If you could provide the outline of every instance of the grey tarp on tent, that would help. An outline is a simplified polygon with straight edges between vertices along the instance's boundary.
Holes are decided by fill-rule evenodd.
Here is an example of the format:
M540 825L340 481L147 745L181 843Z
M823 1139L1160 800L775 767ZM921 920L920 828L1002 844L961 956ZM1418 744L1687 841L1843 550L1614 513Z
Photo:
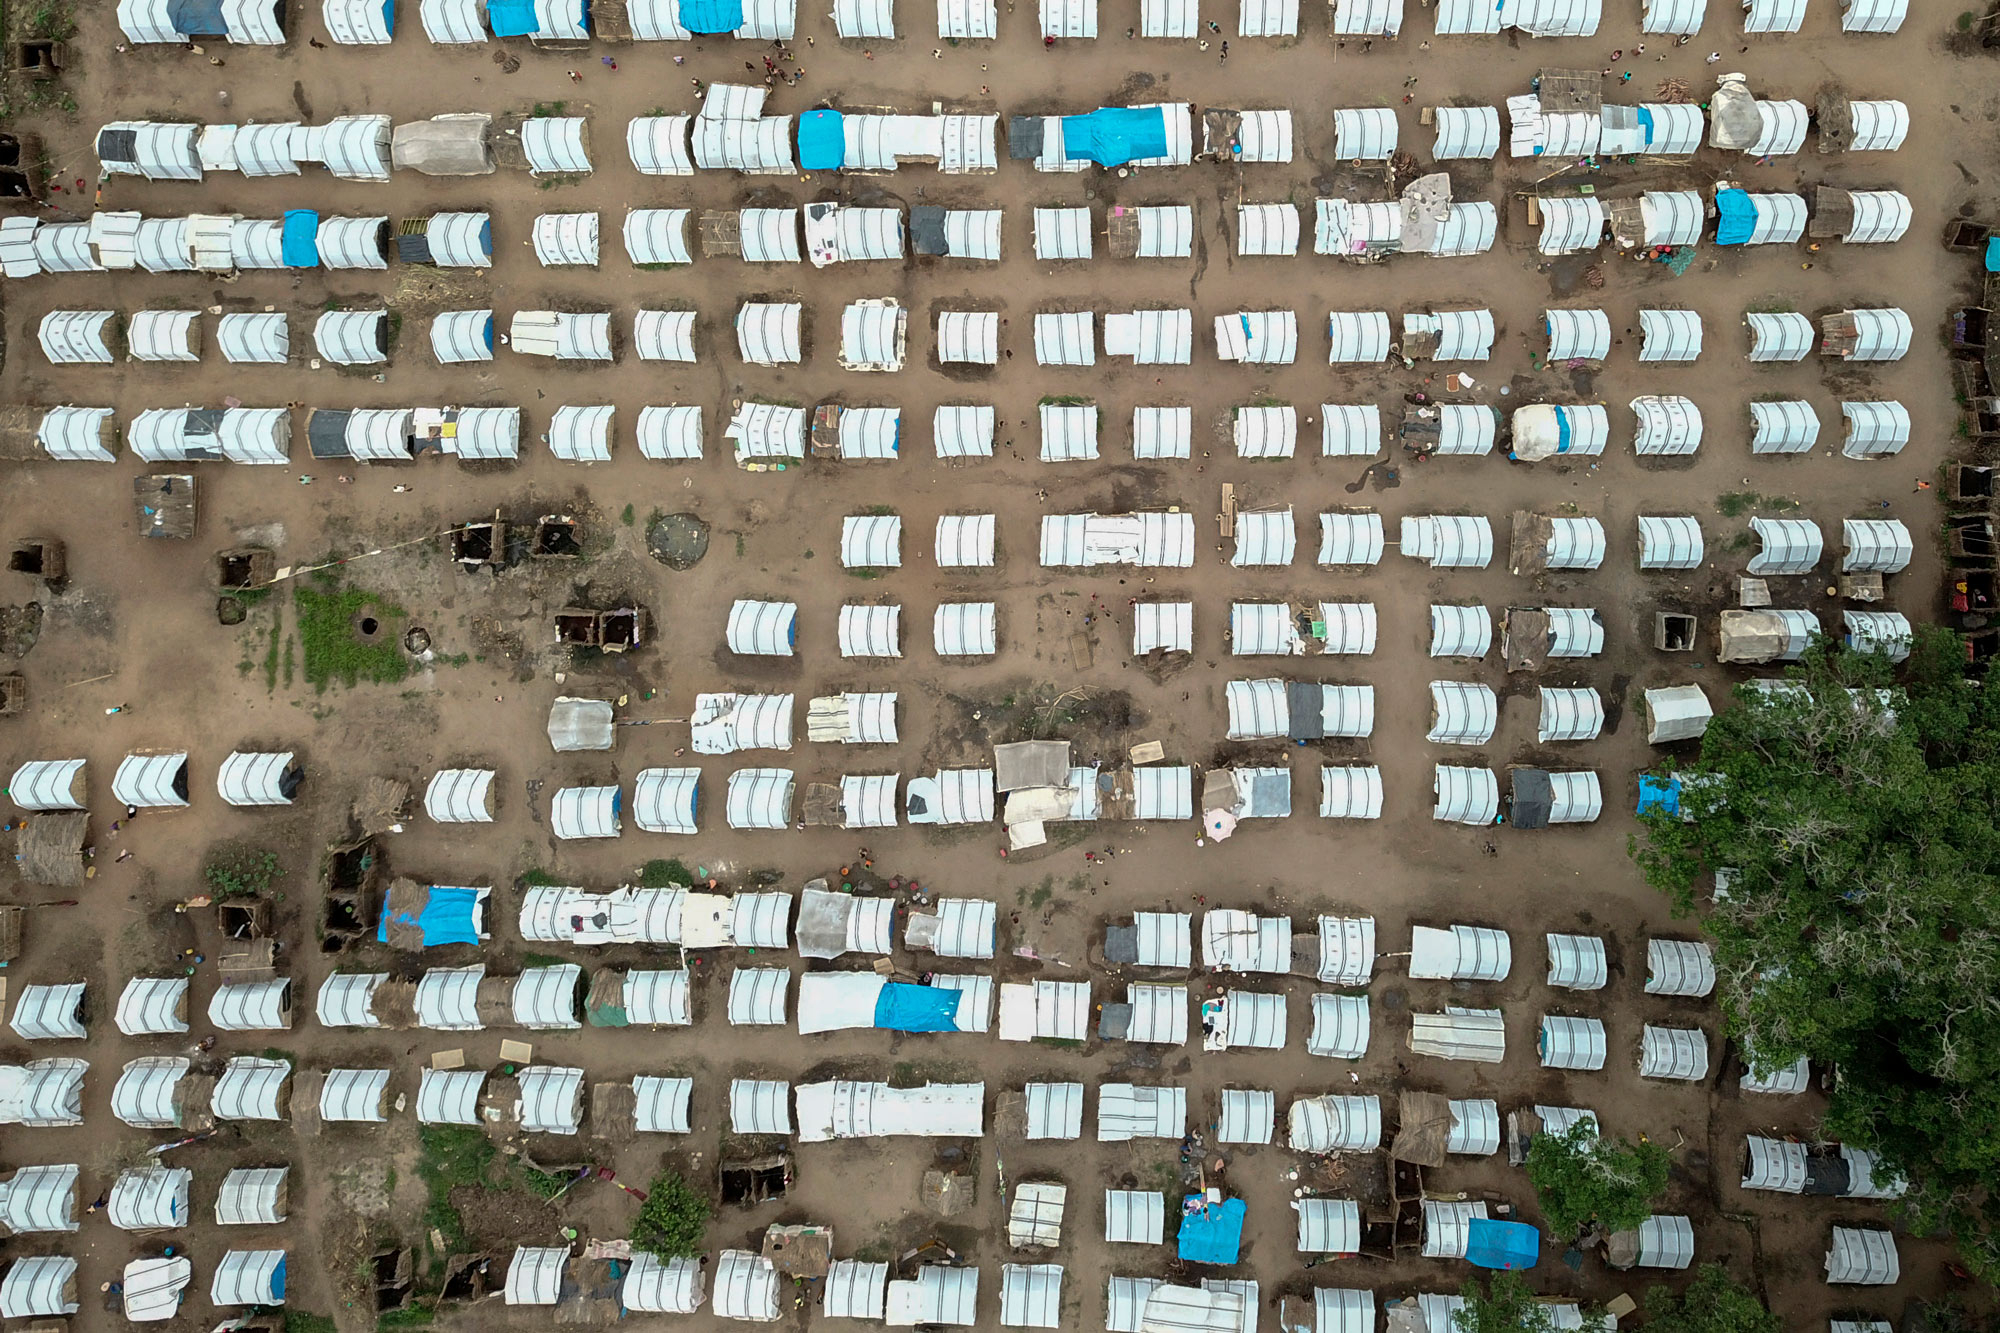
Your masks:
M555 752L607 751L613 748L614 731L613 706L610 702L564 696L553 701L546 730Z
M909 217L909 229L914 253L921 255L943 255L949 252L946 234L946 209L936 206L911 206Z
M430 176L462 176L491 174L496 168L487 142L492 117L481 113L460 113L395 126L392 136L391 155L394 169L415 171Z
M1009 157L1013 160L1031 160L1039 158L1043 154L1046 123L1046 118L1039 116L1014 116L1009 118L1007 131Z
M1548 827L1553 800L1552 787L1549 773L1541 769L1515 767L1511 772L1511 822L1515 827L1525 829L1539 829Z
M1430 1167L1443 1167L1446 1160L1446 1145L1453 1124L1448 1099L1439 1094L1404 1090L1399 1095L1399 1125L1390 1150L1392 1158Z

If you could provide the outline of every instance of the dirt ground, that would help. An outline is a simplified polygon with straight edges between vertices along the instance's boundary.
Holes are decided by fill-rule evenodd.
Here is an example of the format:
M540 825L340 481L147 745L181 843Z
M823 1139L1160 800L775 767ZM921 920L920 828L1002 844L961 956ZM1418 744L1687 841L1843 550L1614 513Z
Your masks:
M363 1033L319 1028L311 997L334 966L410 967L376 946L323 956L314 929L321 850L346 832L363 781L472 762L500 769L500 812L486 827L435 826L419 816L387 841L395 872L495 886L495 972L522 961L515 880L530 869L610 888L651 857L677 856L730 882L772 869L791 890L855 856L856 835L830 830L737 835L722 826L723 786L733 768L781 761L812 781L985 762L991 739L1013 739L1028 702L1075 691L1077 762L1121 765L1124 747L1152 739L1172 761L1205 765L1244 752L1224 745L1224 684L1251 675L1373 684L1377 721L1369 741L1324 746L1381 766L1385 817L1373 824L1316 819L1315 756L1252 750L1294 772L1293 818L1201 843L1193 826L1102 824L1003 860L998 829L866 834L878 873L999 900L1003 975L1090 978L1102 1004L1123 979L1094 952L1106 923L1140 908L1285 910L1307 935L1318 912L1371 912L1386 955L1408 949L1409 924L1503 925L1516 951L1508 982L1451 988L1384 959L1372 988L1373 1040L1351 1071L1304 1054L1310 977L1252 983L1290 993L1290 1046L1205 1058L1093 1041L1083 1051L1001 1045L988 1038L728 1029L713 956L696 987L707 1021L688 1031L533 1033L537 1059L581 1065L594 1083L681 1067L697 1074L688 1142L529 1145L537 1160L609 1163L641 1184L665 1151L712 1173L729 1078L910 1065L987 1084L989 1124L1000 1093L1045 1076L1185 1085L1204 1125L1224 1086L1296 1095L1403 1089L1594 1107L1610 1131L1672 1144L1678 1168L1665 1210L1692 1215L1699 1260L1725 1260L1800 1330L1837 1313L1890 1318L1951 1286L1944 1245L1903 1236L1896 1289L1828 1289L1819 1258L1834 1222L1884 1223L1881 1205L1746 1193L1737 1186L1744 1133L1811 1136L1819 1095L1755 1099L1719 1040L1702 1084L1642 1082L1635 1051L1647 1021L1721 1025L1715 1010L1641 995L1645 939L1684 934L1626 856L1638 773L1660 753L1645 743L1642 690L1700 682L1719 700L1744 675L1712 661L1715 612L1733 604L1748 515L1723 516L1717 498L1737 491L1796 502L1829 535L1818 576L1772 580L1775 604L1838 622L1829 591L1841 519L1883 513L1919 535L1886 605L1922 620L1940 607L1939 508L1914 491L1954 451L1946 314L1976 289L1970 261L1939 246L1948 219L1990 214L1999 115L1992 65L1951 55L1952 6L1923 5L1896 37L1848 37L1818 0L1803 33L1739 40L1737 6L1718 0L1690 45L1637 54L1639 0L1613 0L1593 40L1439 39L1412 5L1403 39L1365 49L1329 36L1326 8L1303 4L1297 41L1231 43L1232 60L1190 42L1126 42L1131 3L1104 6L1099 39L1042 50L1031 6L1007 3L1001 41L944 48L932 63L929 6L903 0L904 40L864 45L835 38L830 18L803 6L794 50L808 77L771 109L1082 111L1107 100L1292 107L1292 163L1066 175L941 176L923 165L879 178L639 176L622 151L632 116L694 109L690 79L728 80L755 45L434 48L402 4L395 45L315 50L316 5L283 51L218 47L221 69L179 52L115 50L110 5L79 7L74 121L40 125L63 191L58 217L84 202L92 132L108 119L527 112L538 101L590 116L594 174L538 189L526 175L340 183L213 174L201 185L112 180L103 208L266 217L290 207L416 217L455 208L491 210L497 263L489 276L455 275L454 305L695 308L701 363L437 366L427 344L429 309L401 268L383 274L88 275L7 283L0 401L105 405L521 405L524 455L517 468L339 466L307 458L302 411L289 469L199 465L201 528L193 542L142 541L126 498L138 462L5 464L5 535L61 537L71 578L61 591L0 574L0 600L41 604L40 640L13 666L28 679L27 714L0 722L6 760L89 758L96 874L74 907L36 908L12 986L84 978L92 984L86 1127L9 1135L9 1164L81 1161L87 1197L158 1137L124 1129L108 1097L122 1062L170 1048L121 1037L110 1009L125 980L217 952L207 917L163 911L223 842L282 854L281 962L300 1020L289 1034L223 1034L218 1055L281 1047L310 1068L389 1061L412 1099L428 1054L461 1045L476 1067L514 1033ZM1757 189L1897 187L1917 209L1899 245L1715 249L1680 278L1606 250L1589 288L1583 262L1536 255L1522 200L1547 169L1531 162L1451 163L1457 194L1500 207L1501 237L1479 258L1348 264L1233 256L1236 202L1386 196L1381 180L1332 159L1331 108L1386 104L1421 159L1431 144L1417 111L1430 102L1502 103L1547 63L1635 70L1625 102L1672 76L1705 98L1711 48L1765 97L1903 97L1915 118L1896 154L1766 163L1704 152L1691 169L1609 165L1598 192L1726 176ZM998 1173L1071 1185L1064 1327L1100 1326L1106 1275L1167 1272L1170 1254L1097 1243L1100 1187L1177 1172L1174 1143L980 1143L973 1211L937 1224L917 1200L939 1148L914 1139L801 1147L796 1190L783 1203L719 1215L708 1238L752 1244L769 1221L830 1223L840 1252L878 1258L943 1234L982 1266L981 1327L996 1322L1006 1250ZM206 1297L212 1265L228 1247L286 1245L293 1309L334 1316L345 1333L372 1323L357 1266L369 1245L420 1238L414 1107L375 1133L337 1125L298 1139L285 1126L229 1134L167 1158L197 1170L189 1329L217 1318ZM1005 206L1005 261L755 269L712 258L672 273L627 265L617 230L627 207L853 202ZM383 299L407 312L394 362L378 376L226 364L212 347L198 366L49 367L33 331L49 309L195 306L293 311L293 348L327 304ZM1418 390L1505 409L1549 397L1609 405L1614 441L1601 460L1319 459L1321 402L1381 402ZM421 625L436 658L397 683L315 692L288 595L218 625L211 562L244 539L275 547L281 565L341 556L347 584L390 600L387 634ZM1037 520L1044 513L1181 506L1211 535L1225 482L1243 506L1294 505L1302 550L1288 570L1232 570L1220 544L1192 568L1158 573L1040 569ZM902 742L875 751L676 758L696 691L895 690ZM1292 1244L1295 1168L1283 1147L1231 1150L1224 1179L1249 1201L1243 1264L1267 1300L1316 1285L1455 1290L1464 1264L1350 1259L1305 1272ZM738 398L898 405L903 457L890 464L811 463L778 476L733 468L719 435ZM1428 607L1435 600L1596 606L1606 652L1536 679L1427 659ZM1605 816L1591 826L1525 833L1433 823L1431 765L1505 765L1532 752L1603 776ZM1327 370L1325 314L1489 305L1501 327L1469 393L1448 395L1433 369ZM1329 575L1312 567L1318 512L1479 513L1492 518L1503 556L1485 571L1430 571L1392 549L1378 567ZM1192 306L1197 358L1191 367L1036 368L1030 321L1036 309ZM1911 313L1916 344L1903 362L1840 371L1818 360L1754 367L1746 362L1748 310L1898 304ZM1192 203L1199 228L1193 262L1093 261L1048 267L1032 259L1031 207ZM555 788L697 762L703 832L557 843L546 804ZM1372 600L1381 617L1372 658L1231 661L1223 638L1231 599ZM422 539L497 509L523 522L550 511L581 519L587 556L468 576ZM636 1204L608 1184L583 1185L555 1206L496 1201L475 1230L503 1256L509 1244L624 1234ZM1517 508L1601 517L1611 540L1602 569L1526 580L1505 567L1507 517ZM1406 1050L1409 1011L1471 1003L1505 1008L1510 1057L1494 1067L1428 1060ZM911 310L908 368L857 377L833 355L839 309L851 299L894 296ZM753 293L796 292L817 347L802 367L740 363L730 331L736 303ZM186 812L148 812L114 834L109 780L133 749L185 747L196 789ZM570 601L651 609L656 640L621 658L569 662L553 647L549 614ZM281 1229L225 1233L207 1222L214 1184L231 1165L293 1162L291 1219ZM296 749L306 785L282 812L227 808L212 775L237 748ZM1600 374L1534 367L1547 304L1602 305L1620 344ZM1492 743L1473 751L1427 746L1430 679L1476 679L1506 700ZM76 1252L88 1305L75 1325L109 1328L95 1289L135 1254L158 1247L91 1218L75 1239L7 1241L0 1254ZM1628 401L1639 394L1687 394L1701 406L1707 438L1670 467L1634 459ZM1297 363L1221 366L1211 318L1235 310L1294 309L1302 323ZM929 369L940 305L999 309L1009 358L987 374ZM1036 400L1087 394L1104 410L1103 458L1087 465L1037 462ZM1894 397L1910 408L1911 446L1874 464L1839 457L1839 397ZM724 649L726 608L739 596L796 599L794 659L738 659ZM1552 994L1542 985L1544 931L1604 934L1621 964L1605 992ZM1131 659L1129 598L1189 597L1196 652L1159 670ZM617 750L551 755L545 713L558 693L624 698ZM540 270L524 246L538 212L597 210L605 260L599 269ZM841 516L889 504L905 521L901 569L852 580L838 566ZM1805 396L1824 422L1812 456L1752 458L1747 404L1762 396ZM1612 1059L1601 1074L1537 1068L1533 1036L1544 1011L1606 1020ZM614 462L588 468L553 461L540 442L562 403L616 403ZM967 597L998 603L1000 653L976 663L939 661L929 645L931 609ZM1536 684L1594 684L1611 718L1599 740L1535 746ZM1297 405L1296 460L1230 464L1228 410L1261 399ZM704 405L707 457L686 467L642 460L633 425L649 403ZM1690 575L1635 570L1637 515L1695 513L1710 563ZM845 663L834 647L842 602L892 600L904 607L901 660ZM1706 351L1690 366L1639 367L1635 313L1660 304L1702 313ZM1000 563L990 572L929 568L930 531L943 513L996 513ZM993 403L1003 426L996 458L943 464L927 439L937 405ZM1194 409L1198 455L1183 464L1130 459L1131 409L1164 402ZM674 573L647 557L648 518L691 511L713 526L706 558ZM1430 1187L1535 1208L1505 1157L1453 1160ZM1607 1300L1652 1278L1549 1257L1530 1275L1541 1290ZM1703 616L1692 656L1652 649L1652 616L1663 604ZM440 1322L540 1323L494 1302ZM196 971L197 1036L213 963Z

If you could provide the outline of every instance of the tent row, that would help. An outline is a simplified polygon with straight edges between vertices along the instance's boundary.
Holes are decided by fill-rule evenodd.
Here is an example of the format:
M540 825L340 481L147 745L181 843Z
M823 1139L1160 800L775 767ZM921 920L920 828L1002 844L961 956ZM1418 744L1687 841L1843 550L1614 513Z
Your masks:
M594 14L581 0L516 0L483 4L476 0L422 0L417 16L429 42L447 45L485 44L492 38L523 37L534 43L689 41L712 35L763 42L792 40L797 22L796 0L734 0L720 4L691 0L638 0L607 15ZM158 0L122 0L117 9L120 31L134 44L182 44L204 38L260 47L288 44L284 7L273 0L228 0L191 7ZM1512 31L1535 37L1595 37L1603 16L1603 0L1531 0L1498 8L1472 0L1441 0L1432 30L1436 36L1480 36ZM320 23L337 46L389 45L395 38L395 7L370 0L320 0ZM1339 0L1333 7L1333 31L1340 36L1395 37L1402 33L1405 0ZM845 38L893 39L898 36L893 0L843 0L831 11L837 34ZM1907 18L1910 0L1842 0L1841 28L1850 35L1895 33ZM999 36L995 8L956 0L937 0L937 34L940 38L989 39ZM1640 31L1647 34L1690 35L1700 31L1707 8L1706 0L1648 0ZM1802 25L1807 0L1744 0L1744 34L1795 34ZM1043 36L1092 39L1097 36L1096 0L1043 3L1039 28ZM1140 36L1184 40L1199 34L1194 7L1153 0L1140 6ZM1297 36L1297 7L1260 0L1243 0L1237 28L1239 36Z
M1898 307L1843 309L1826 314L1817 322L1797 311L1746 312L1742 323L1750 336L1746 358L1754 363L1797 362L1812 354L1817 340L1822 357L1854 362L1894 362L1908 354L1914 331L1909 315ZM1552 363L1605 362L1614 344L1609 314L1601 308L1546 309L1541 323L1547 338L1546 358ZM1694 329L1676 330L1670 325L1684 321L1686 312L1640 311L1642 319L1649 313L1655 317L1651 332L1661 339L1653 353L1647 353L1642 339L1640 360L1681 359L1687 343L1698 356L1701 334Z
M104 1195L103 1211L112 1225L128 1232L149 1233L184 1228L199 1221L193 1200L193 1173L189 1168L156 1166L124 1167ZM0 1188L0 1224L15 1234L74 1232L80 1228L80 1168L74 1164L20 1167ZM277 1225L288 1219L289 1167L234 1168L222 1179L215 1193L212 1215L217 1226Z
M228 804L245 807L290 804L301 788L304 770L295 752L236 751L225 758L217 770L217 794ZM141 752L128 755L113 773L111 797L116 804L143 807L179 807L189 804L188 755L184 752ZM88 809L86 759L31 760L15 769L8 789L16 806L30 812Z
M1536 246L1542 255L1556 256L1595 251L1609 235L1623 243L1692 245L1705 238L1723 246L1793 244L1810 235L1817 240L1838 240L1848 244L1884 244L1901 240L1915 217L1911 199L1896 190L1850 190L1821 186L1811 207L1804 195L1791 193L1753 193L1735 187L1717 191L1713 207L1704 209L1697 195L1668 199L1648 194L1640 204L1637 231L1631 226L1633 211L1594 195L1539 196L1534 202L1540 225ZM1713 218L1713 233L1707 230L1704 219Z
M80 1310L76 1259L66 1256L29 1256L15 1259L0 1276L0 1318L70 1317ZM169 1256L132 1259L123 1266L115 1289L107 1283L110 1306L131 1322L167 1321L179 1314L195 1279L193 1262L183 1253ZM215 1307L281 1307L286 1303L288 1252L284 1249L228 1250L217 1261L209 1280L208 1301Z

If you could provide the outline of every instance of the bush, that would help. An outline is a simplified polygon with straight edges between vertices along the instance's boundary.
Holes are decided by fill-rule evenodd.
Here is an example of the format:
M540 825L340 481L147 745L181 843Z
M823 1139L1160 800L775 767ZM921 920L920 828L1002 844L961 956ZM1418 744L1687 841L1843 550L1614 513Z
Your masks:
M1702 1264L1694 1280L1678 1295L1664 1285L1649 1289L1645 1302L1647 1333L1781 1333L1783 1322L1760 1303L1752 1293L1734 1281L1722 1264Z
M1452 1321L1456 1333L1553 1333L1556 1327L1550 1308L1539 1301L1523 1278L1513 1272L1500 1272L1492 1276L1489 1293L1482 1294L1476 1281L1467 1282L1460 1293L1466 1305L1453 1314Z
M695 879L688 867L678 859L654 859L646 862L641 871L639 882L643 888L691 887Z
M713 1213L711 1199L696 1191L678 1172L664 1171L655 1176L648 1188L647 1197L634 1222L630 1238L635 1248L665 1259L695 1256L701 1252L706 1227Z

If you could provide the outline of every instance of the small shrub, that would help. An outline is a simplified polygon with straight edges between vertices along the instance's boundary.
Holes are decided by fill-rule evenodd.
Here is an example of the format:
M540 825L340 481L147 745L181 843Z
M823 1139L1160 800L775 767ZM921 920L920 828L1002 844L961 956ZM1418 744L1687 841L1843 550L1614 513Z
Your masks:
M642 887L653 888L693 886L694 880L693 874L683 862L677 859L653 859L645 863L640 872L639 882Z
M630 1238L635 1248L665 1259L694 1256L701 1253L705 1230L714 1210L712 1200L695 1190L679 1173L664 1171L654 1177L647 1190L647 1198L633 1224Z

